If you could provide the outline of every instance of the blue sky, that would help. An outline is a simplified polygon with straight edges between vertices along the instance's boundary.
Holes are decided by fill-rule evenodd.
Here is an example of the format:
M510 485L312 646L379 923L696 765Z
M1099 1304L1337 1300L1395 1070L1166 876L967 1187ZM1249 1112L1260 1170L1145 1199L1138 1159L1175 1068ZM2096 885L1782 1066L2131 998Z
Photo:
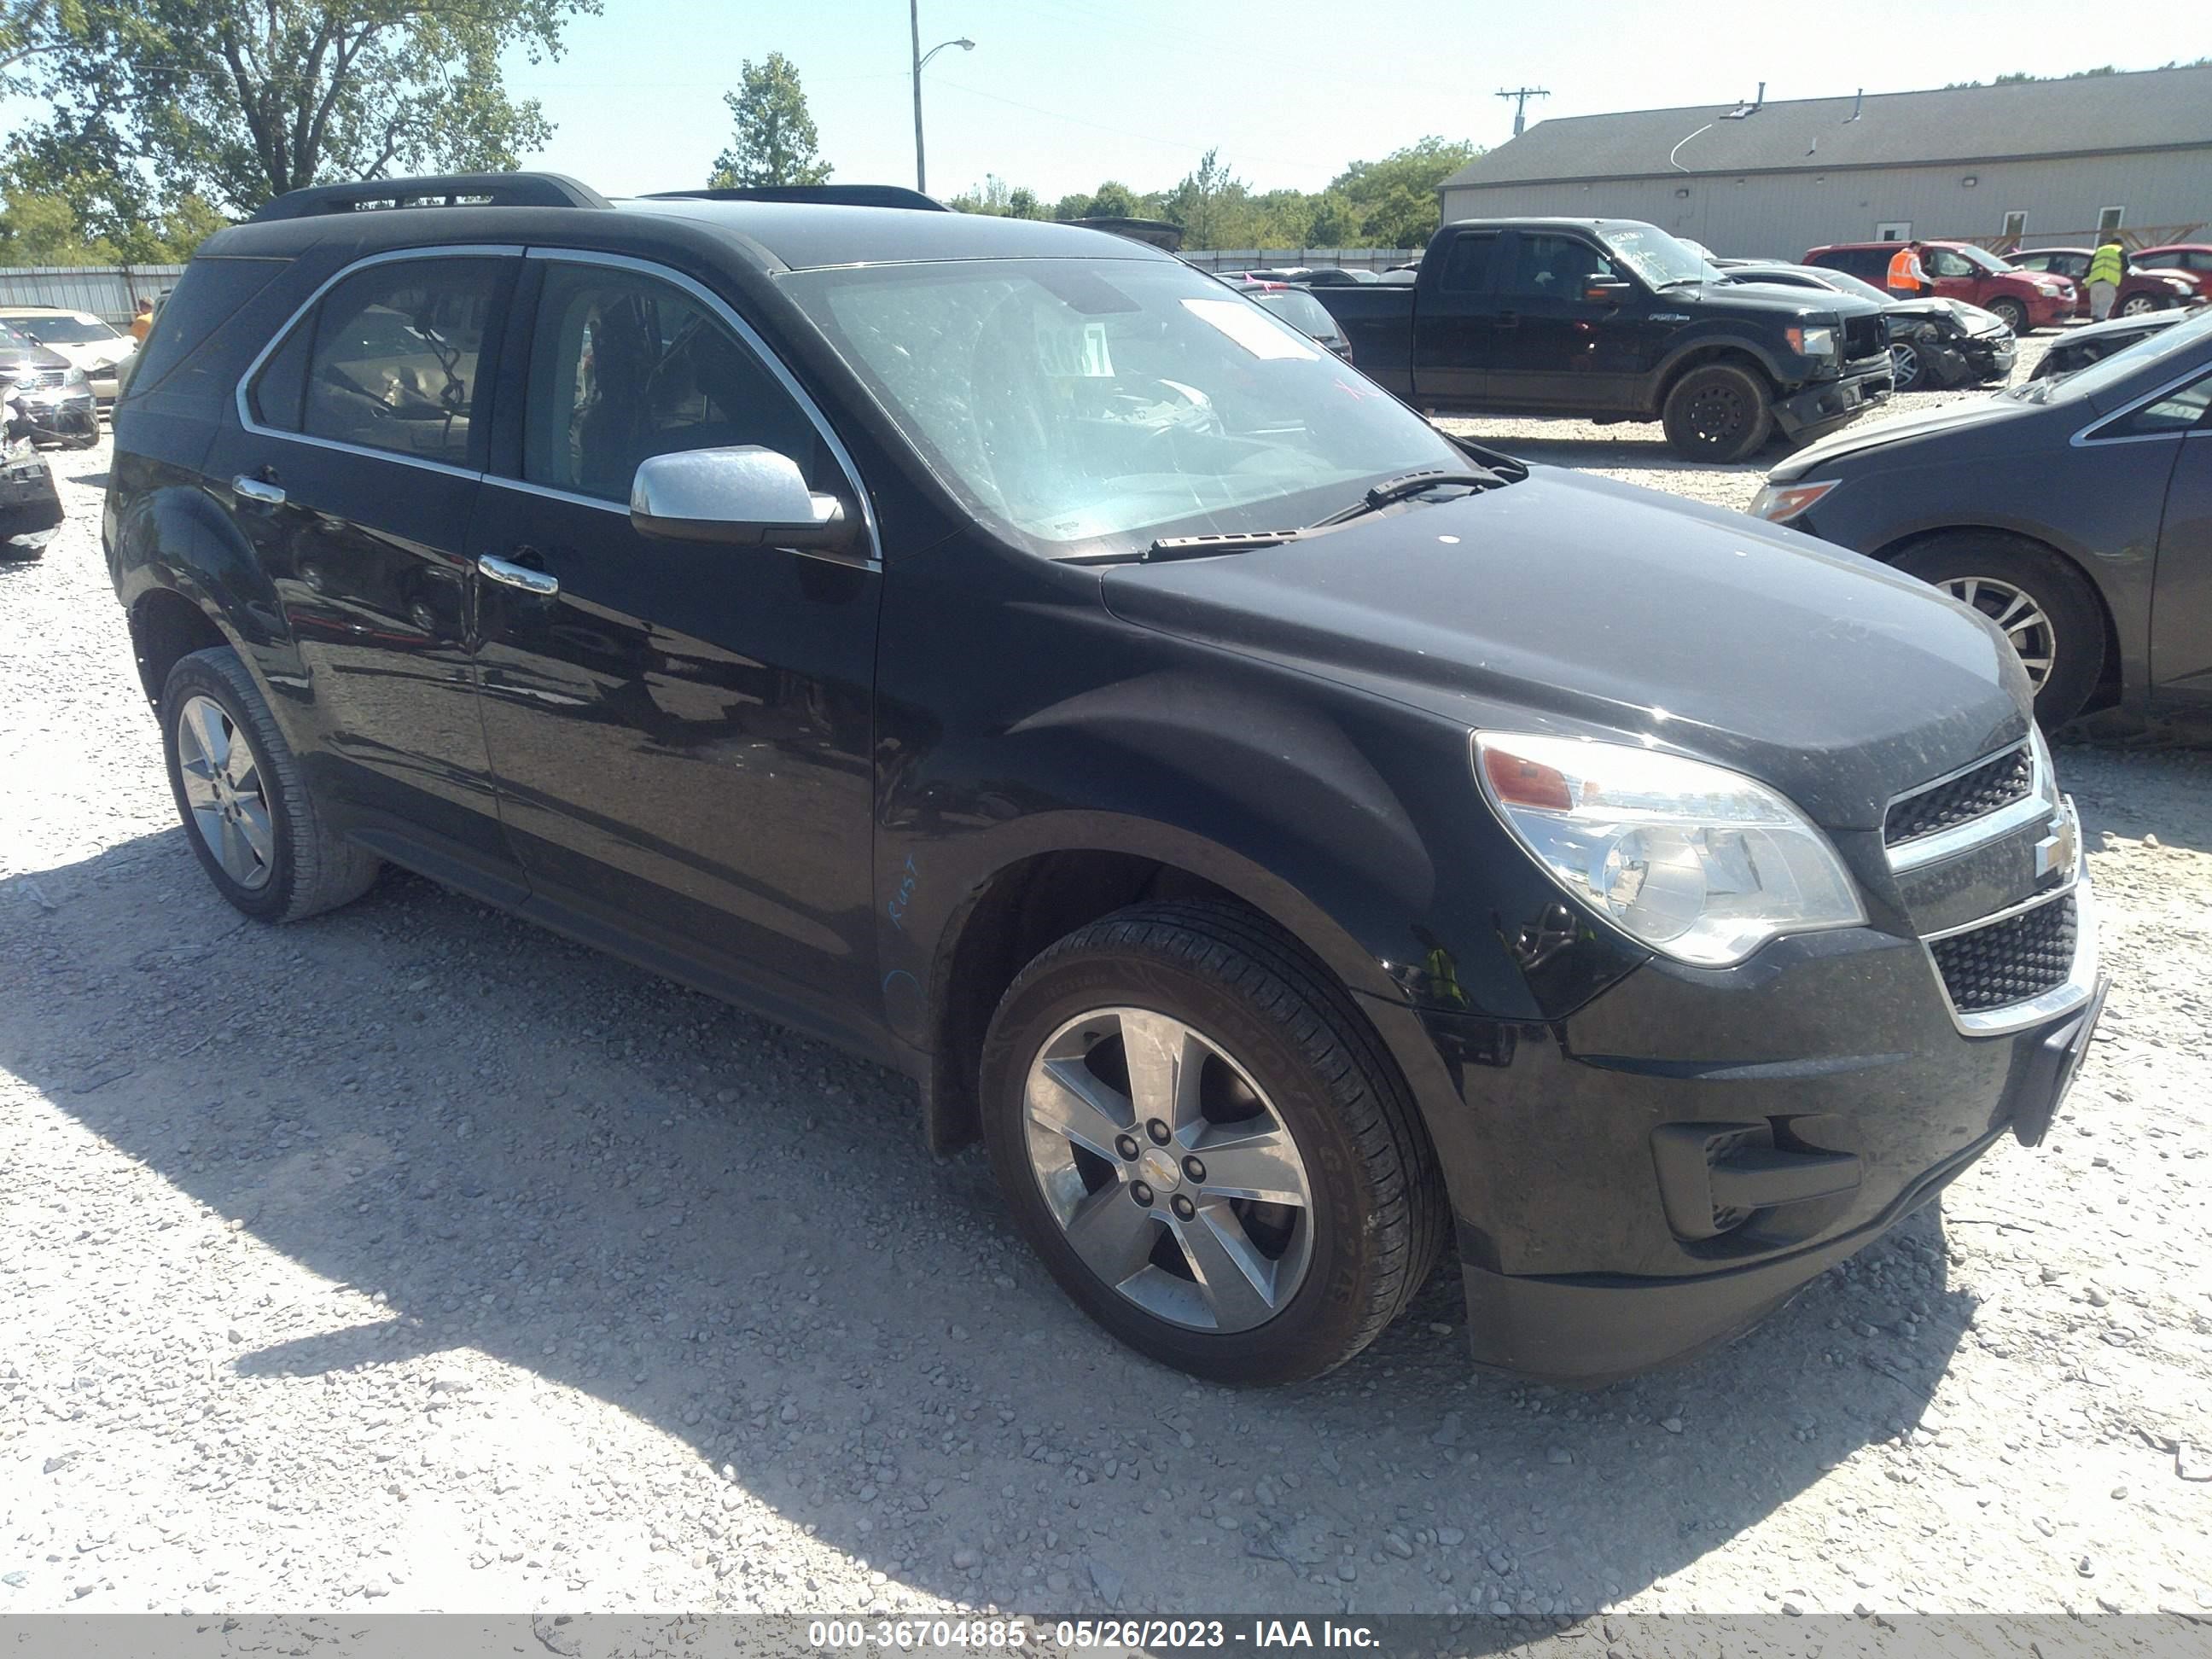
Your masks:
M922 46L969 35L977 49L942 52L924 74L932 193L951 195L994 172L1049 199L1114 177L1140 189L1171 185L1212 144L1255 185L1317 188L1352 159L1376 157L1431 132L1496 145L1510 136L1511 107L1492 95L1499 87L1545 86L1553 95L1530 103L1530 118L1747 98L1764 79L1771 99L1902 90L2017 70L2052 74L2109 61L2136 69L2212 52L2212 27L2197 0L2131 11L2124 29L2084 27L2100 13L2078 0L2011 0L2001 9L1950 0L1812 7L1575 0L1510 4L1496 0L1274 0L1244 5L1197 0L922 0ZM798 64L826 154L842 181L913 182L907 0L763 0L724 6L605 0L605 15L571 25L568 53L556 64L510 64L512 88L540 100L559 131L536 164L574 173L611 194L702 183L729 129L720 94L736 82L740 62L779 49Z

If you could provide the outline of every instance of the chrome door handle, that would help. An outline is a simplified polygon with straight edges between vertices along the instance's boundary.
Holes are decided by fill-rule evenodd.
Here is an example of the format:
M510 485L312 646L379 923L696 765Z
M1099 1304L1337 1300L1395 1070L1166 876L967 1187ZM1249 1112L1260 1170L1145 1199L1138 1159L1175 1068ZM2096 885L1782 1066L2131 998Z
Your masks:
M271 507L283 505L287 499L285 490L277 485L248 475L239 475L233 480L234 492L240 497L256 503Z
M547 573L487 554L480 556L477 562L479 571L489 579L540 597L552 597L559 592L558 579Z

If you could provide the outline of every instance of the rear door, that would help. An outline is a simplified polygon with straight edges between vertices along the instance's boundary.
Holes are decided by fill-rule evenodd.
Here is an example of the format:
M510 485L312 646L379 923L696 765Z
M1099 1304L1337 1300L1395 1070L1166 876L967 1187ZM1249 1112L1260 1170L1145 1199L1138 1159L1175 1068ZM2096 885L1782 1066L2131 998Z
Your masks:
M452 878L520 896L497 815L475 690L470 637L471 574L465 544L487 446L486 399L520 249L420 250L363 262L330 283L264 351L244 380L238 424L226 424L204 468L234 520L253 540L307 672L303 684L277 687L317 741L302 750L311 784L368 833L417 846L414 855L459 860Z
M1413 360L1415 399L1478 405L1489 395L1497 307L1492 288L1492 270L1502 236L1495 230L1464 230L1455 233L1446 245L1424 254L1422 276L1416 293Z
M643 944L696 978L734 980L749 995L840 1012L875 1006L871 887L872 663L882 574L872 539L851 556L654 539L634 529L627 507L635 467L648 454L757 444L792 457L816 489L837 494L857 519L868 511L852 467L826 422L732 307L692 279L624 257L532 249L494 458L468 544L479 560L483 716L504 817L543 920L611 944Z

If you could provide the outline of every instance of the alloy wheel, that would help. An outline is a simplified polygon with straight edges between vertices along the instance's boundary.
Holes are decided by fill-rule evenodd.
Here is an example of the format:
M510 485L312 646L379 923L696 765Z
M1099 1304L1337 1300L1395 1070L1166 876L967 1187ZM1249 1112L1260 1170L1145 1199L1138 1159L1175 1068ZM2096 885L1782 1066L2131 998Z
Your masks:
M1919 361L1916 349L1908 344L1894 343L1890 348L1894 389L1900 392L1911 389L1917 383L1920 373Z
M1225 1333L1249 1330L1279 1315L1301 1287L1312 1257L1313 1197L1304 1163L1286 1121L1248 1073L1217 1042L1182 1021L1152 1011L1122 1006L1097 1009L1063 1024L1036 1053L1026 1077L1024 1102L1028 1159L1048 1208L1077 1255L1099 1279L1146 1312L1180 1327Z
M1988 617L2006 635L2022 661L2033 688L2039 691L2051 677L2057 660L2057 631L2041 605L2024 590L2009 582L1989 577L1954 577L1938 583L1945 593Z
M2138 294L2129 298L2119 307L2119 314L2124 317L2135 317L2147 314L2155 309L2155 301L2148 296Z
M180 708L175 730L179 766L193 829L233 882L251 891L264 886L273 875L274 833L264 772L247 739L223 707L208 696L193 696Z

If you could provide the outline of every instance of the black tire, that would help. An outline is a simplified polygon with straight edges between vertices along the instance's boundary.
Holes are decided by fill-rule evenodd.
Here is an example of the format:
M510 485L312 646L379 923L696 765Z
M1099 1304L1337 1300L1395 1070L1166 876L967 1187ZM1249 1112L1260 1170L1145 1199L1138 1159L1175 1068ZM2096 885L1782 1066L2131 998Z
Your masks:
M1756 453L1768 441L1773 424L1771 393L1764 380L1751 371L1731 363L1713 363L1690 369L1669 390L1662 412L1663 428L1671 448L1686 458L1717 464L1738 462Z
M1140 903L1075 931L1032 961L1006 993L990 1026L981 1063L983 1133L994 1171L1018 1227L1066 1293L1102 1327L1152 1358L1204 1378L1237 1384L1276 1384L1317 1376L1357 1355L1391 1322L1419 1289L1441 1254L1450 1212L1429 1139L1402 1080L1346 991L1298 943L1256 915L1228 904L1193 902ZM1025 1087L1031 1066L1055 1032L1097 1010L1130 1006L1167 1014L1203 1032L1251 1077L1294 1140L1311 1189L1306 1273L1281 1309L1264 1322L1236 1333L1195 1329L1141 1308L1085 1264L1046 1200L1028 1149Z
M1921 389L1926 380L1925 364L1917 343L1900 341L1892 344L1890 350L1893 369L1893 392L1901 393Z
M1992 301L1986 309L2002 320L2015 336L2025 336L2030 331L2026 307L2017 300L2000 297Z
M380 860L331 830L307 789L300 768L253 681L235 652L227 647L204 649L179 659L167 678L159 709L168 775L185 836L217 890L235 908L257 921L294 921L343 904L368 891L380 872ZM259 798L264 804L273 852L264 864L267 873L248 885L225 870L221 855L210 847L187 795L180 753L179 726L185 711L197 697L214 702L229 717L232 741L244 738L251 755Z
M2103 606L2087 580L2063 558L2048 550L1995 531L1958 531L1942 533L1917 544L1894 562L1899 568L1948 590L1974 581L1998 582L2026 596L2048 621L2053 646L2051 668L2035 694L2037 721L2046 730L2053 730L2080 714L2101 679L2107 646ZM1985 589L1969 600L1986 615L1997 615L2006 600Z

